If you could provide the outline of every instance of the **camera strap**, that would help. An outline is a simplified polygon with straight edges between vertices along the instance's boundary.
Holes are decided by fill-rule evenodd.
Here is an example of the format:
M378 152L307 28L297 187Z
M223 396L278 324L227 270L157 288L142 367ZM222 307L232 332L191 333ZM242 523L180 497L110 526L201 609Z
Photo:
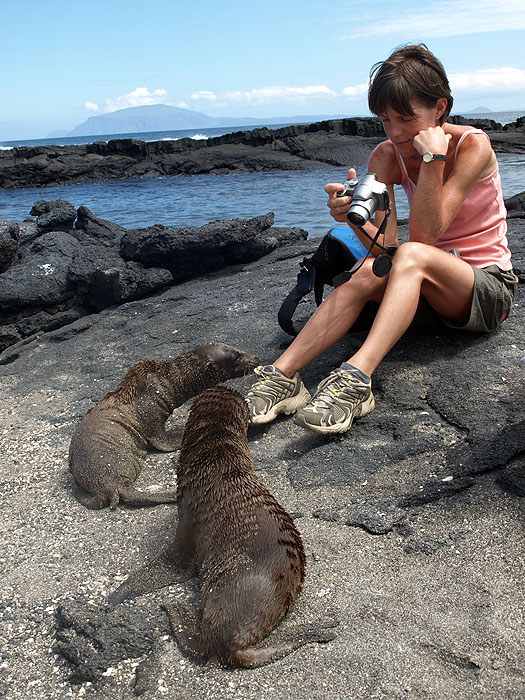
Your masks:
M366 256L361 261L357 267L350 271L348 279L350 279L353 274L359 270L375 246L376 246L385 252L375 257L372 267L374 274L379 277L383 277L389 272L392 265L392 258L397 248L396 246L384 246L378 242L378 238L385 232L389 217L391 213L391 209L387 208L385 216L374 237L370 236L361 226L357 227L362 234L371 242Z

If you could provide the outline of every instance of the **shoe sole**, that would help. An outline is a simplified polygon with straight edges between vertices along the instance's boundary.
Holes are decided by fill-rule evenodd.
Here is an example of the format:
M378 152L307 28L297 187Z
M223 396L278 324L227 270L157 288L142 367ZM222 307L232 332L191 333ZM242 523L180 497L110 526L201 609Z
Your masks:
M300 392L294 396L283 400L277 404L267 413L258 415L251 418L251 424L263 424L271 422L280 414L290 415L306 405L311 400L311 396L307 389L303 386Z
M307 422L301 414L295 416L294 421L296 424L311 431L324 434L334 434L347 432L351 427L355 419L369 414L375 407L375 399L371 391L371 393L367 400L362 403L355 412L351 414L347 420L342 423L338 423L331 425L314 425Z

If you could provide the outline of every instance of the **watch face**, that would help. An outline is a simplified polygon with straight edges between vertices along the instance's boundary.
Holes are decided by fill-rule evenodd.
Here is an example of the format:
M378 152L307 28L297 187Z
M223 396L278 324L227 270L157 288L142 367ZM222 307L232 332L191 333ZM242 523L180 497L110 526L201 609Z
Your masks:
M433 159L433 154L429 152L425 152L422 157L422 160L425 162L431 162Z

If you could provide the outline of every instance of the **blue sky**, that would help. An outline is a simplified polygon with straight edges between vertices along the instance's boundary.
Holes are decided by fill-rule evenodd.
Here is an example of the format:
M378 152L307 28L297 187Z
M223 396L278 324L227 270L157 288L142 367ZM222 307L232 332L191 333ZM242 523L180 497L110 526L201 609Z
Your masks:
M90 116L130 106L161 103L189 108L214 116L251 117L258 118L301 115L367 115L366 88L370 68L402 43L423 42L440 58L447 70L455 99L455 112L465 112L481 106L494 110L525 109L525 3L521 0L330 0L201 0L194 2L175 0L89 0L0 0L0 59L3 97L0 103L0 140L39 138L54 130L70 130Z

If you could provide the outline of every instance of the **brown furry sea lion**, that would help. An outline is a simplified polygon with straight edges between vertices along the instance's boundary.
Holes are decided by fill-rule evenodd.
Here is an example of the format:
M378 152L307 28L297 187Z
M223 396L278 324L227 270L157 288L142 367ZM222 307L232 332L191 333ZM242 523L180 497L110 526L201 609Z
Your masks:
M173 631L183 651L203 658L216 657L228 664L243 667L256 667L276 660L309 642L327 642L335 636L323 628L302 627L300 635L288 641L264 648L254 648L255 644L270 633L292 607L302 587L305 568L305 556L300 535L291 517L256 476L247 440L249 412L246 402L238 392L220 386L207 390L198 396L190 412L183 434L177 477L179 522L173 544L156 560L131 576L110 598L111 604L195 576L199 577L202 614L197 615L177 607L170 607L168 611Z
M152 505L176 501L176 491L158 492L143 492L133 486L142 466L149 445L158 450L168 452L178 448L179 438L165 431L165 424L172 411L203 390L222 381L249 373L259 362L257 357L223 344L203 344L185 353L165 361L148 360L138 363L130 369L116 389L107 394L94 408L90 409L77 426L73 434L69 451L70 469L77 484L92 496L75 494L79 501L89 508L98 509L108 505L115 507L120 500L132 505Z

